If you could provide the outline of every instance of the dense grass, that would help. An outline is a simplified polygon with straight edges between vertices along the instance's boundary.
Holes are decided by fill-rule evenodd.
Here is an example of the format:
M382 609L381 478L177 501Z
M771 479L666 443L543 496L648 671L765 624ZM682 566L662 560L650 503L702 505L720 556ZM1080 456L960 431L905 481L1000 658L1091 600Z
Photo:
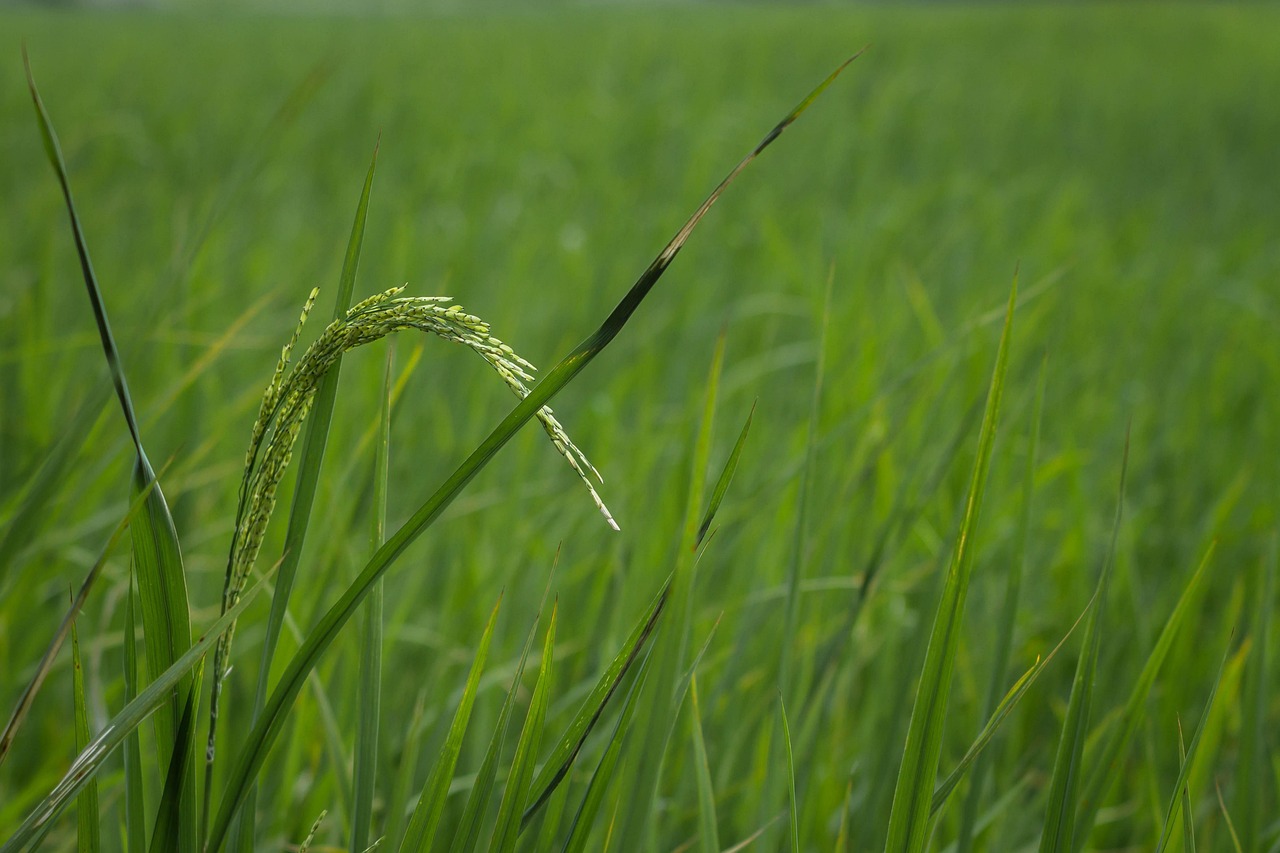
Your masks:
M1019 264L1020 298L941 751L945 775L983 726L1006 576L1015 557L1038 370L1047 371L1023 575L1006 687L1059 641L1087 606L1109 547L1126 432L1130 445L1124 504L1100 632L1084 766L1120 711L1210 541L1219 542L1194 610L1170 650L1090 840L1095 849L1151 848L1179 777L1178 720L1188 742L1231 648L1188 780L1199 849L1232 850L1216 791L1259 850L1278 843L1275 676L1276 639L1255 632L1280 515L1280 198L1274 177L1280 132L1280 11L1262 6L1144 7L597 11L421 20L208 19L0 12L0 537L0 707L8 714L81 580L127 506L132 450L117 413L97 391L108 379L22 76L17 40L24 36L61 141L140 417L184 546L195 633L216 616L244 449L262 387L312 285L327 317L365 168L382 134L356 299L408 280L411 294L451 294L537 365L548 367L588 333L720 175L833 66L868 41L874 47L718 204L624 336L555 402L558 415L606 477L603 493L623 531L611 532L534 429L514 442L387 576L376 835L392 806L411 809L443 742L494 602L504 597L443 826L457 824L554 563L555 649L543 756L686 550L690 479L717 335L728 328L709 446L712 484L758 397L751 433L695 579L681 659L688 664L717 624L670 740L648 821L656 850L714 837L729 847L776 818L758 849L787 846L791 755L801 849L881 848L932 617L961 521L1009 283ZM349 629L325 660L266 765L258 800L260 846L297 843L326 808L318 839L345 848L358 703L359 631ZM404 338L394 361L406 382L391 419L388 530L404 520L511 406L477 360L434 341ZM303 633L367 559L384 359L356 352L348 357L291 616ZM1083 633L1077 632L1000 730L979 811L979 848L1008 851L1038 844ZM65 649L0 775L0 839L59 778L74 755L72 655ZM121 707L128 552L117 551L77 625L90 730ZM227 751L246 730L267 598L242 617L220 736ZM57 477L48 508L9 532L53 443L83 422L90 435ZM593 850L638 798L628 775L647 736L644 701L615 784L601 807ZM119 762L98 783L105 849L115 849L123 803ZM593 738L571 783L562 839L604 746ZM937 850L956 838L963 809L954 796L932 835ZM422 734L405 800L394 784L413 732ZM75 843L69 814L48 839L53 850ZM819 341L825 341L816 423L809 439ZM280 556L282 518L262 551L267 566ZM791 567L799 577L795 620L787 619ZM527 671L539 671L543 623ZM779 683L790 733L784 750Z

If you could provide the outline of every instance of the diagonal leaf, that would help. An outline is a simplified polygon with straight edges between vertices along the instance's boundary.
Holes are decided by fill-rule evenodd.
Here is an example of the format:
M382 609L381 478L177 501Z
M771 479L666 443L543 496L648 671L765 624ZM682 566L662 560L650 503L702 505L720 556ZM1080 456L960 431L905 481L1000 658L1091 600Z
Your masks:
M1047 356L1042 358L1036 390L1021 490L1021 504L1016 535L1017 549L1008 570L1004 599L997 622L996 643L986 704L986 715L992 719L997 713L999 692L1008 668L1029 534L1031 509L1047 372ZM985 797L986 774L990 764L988 757L981 757L973 768L973 778L963 807L957 843L957 853L969 853L972 849L979 808ZM935 814L939 804L935 791Z
M1091 611L1096 599L1090 601L1085 610L1059 642L1043 659L1039 660L1020 677L994 708L989 720L953 771L935 790L931 807L931 816L936 816L965 773L981 756L985 748L1005 720L1044 670Z
M1187 785L1199 745L1212 709L1230 651L1229 641L1191 742L1186 751L1166 814L1166 818L1161 836L1156 846L1156 853L1162 853L1169 839L1179 807L1180 800Z
M90 781L79 794L77 800L77 816L78 832L77 847L78 853L97 853L101 846L99 804L97 781ZM72 630L73 683L75 741L77 750L83 749L90 739L89 725L84 686L84 680L77 629L73 623Z
M1216 542L1211 542L1200 563L1185 587L1171 615L1164 625L1154 647L1135 682L1120 718L1119 727L1100 749L1087 782L1080 796L1075 835L1075 850L1080 850L1088 839L1098 812L1118 774L1120 765L1140 724L1145 718L1145 703L1177 634L1188 614L1193 612L1200 588L1216 548Z
M652 635L669 597L672 582L669 577L661 591L612 662L602 675L539 773L532 786L531 803L522 818L526 824L546 801L565 776L614 693Z
M795 768L792 747L792 741L784 703L780 694L779 699L779 706L787 766L788 799L789 811L789 832L790 850L794 853L799 853L800 849L799 840L799 822L795 780Z
M1115 515L1110 543L1096 586L1094 609L1090 614L1073 682L1067 710L1052 772L1045 819L1039 847L1041 853L1058 853L1074 850L1074 836L1079 807L1079 790L1081 783L1084 745L1088 734L1089 717L1101 638L1100 619L1104 609L1122 516L1129 448L1126 436Z
M911 713L905 750L894 793L886 851L916 853L924 849L928 836L929 816L940 754L950 683L957 651L963 610L972 572L973 552L972 543L982 502L1002 397L1017 290L1016 276L1011 291L978 441L979 446L967 499L964 517L929 639L923 671Z
M735 444L715 486L703 520L698 529L694 545L695 549L701 545L716 515L736 471L742 450L753 420L757 402L753 402L751 409Z
M438 758L420 794L399 850L403 853L430 850L446 800L485 664L500 604L500 600L494 607L483 634L464 688L460 703Z
M697 783L699 815L699 837L702 850L708 853L717 853L721 849L718 834L718 822L716 812L715 797L701 720L701 712L696 677L691 682L691 708L692 714L691 725L694 750L694 766Z
M558 607L553 606L545 638L538 676L513 759L500 805L490 850L496 853L510 853L514 850L522 825L521 820L529 794L530 786L542 734L549 697Z
M291 661L257 722L243 740L243 745L228 778L225 793L210 831L207 846L210 851L221 848L231 821L283 725L284 719L304 680L372 587L407 547L437 519L461 491L525 423L531 419L616 337L687 241L695 227L735 177L790 125L854 58L849 59L835 71L771 131L712 192L654 260L609 315L600 327L551 370L490 434L371 559L353 583L323 617Z
M529 653L536 635L537 623L536 619L528 634L506 698L502 707L486 753L471 790L461 819L456 829L451 848L452 853L468 853L473 850L478 839L481 823L492 793L496 777L498 761Z
M637 669L637 673L607 746L590 780L586 794L576 813L562 853L583 853L605 792L614 775L626 732L637 706L637 700L642 691L649 672L654 653L652 647Z
M186 853L196 853L197 848L182 848L183 834L180 829L180 822L183 818L181 807L182 790L188 770L186 764L192 758L193 749L175 749L172 757L159 803L156 824L149 849L153 853L165 853L176 850ZM178 731L179 742L194 744L195 735L194 728L204 664L203 659L197 664L192 682L192 689L187 698Z
M136 726L126 736L124 743L125 805L125 829L127 853L143 853L146 849L145 803L144 796L140 740ZM136 699L139 689L133 576L130 572L125 611L124 660L124 680L126 705Z

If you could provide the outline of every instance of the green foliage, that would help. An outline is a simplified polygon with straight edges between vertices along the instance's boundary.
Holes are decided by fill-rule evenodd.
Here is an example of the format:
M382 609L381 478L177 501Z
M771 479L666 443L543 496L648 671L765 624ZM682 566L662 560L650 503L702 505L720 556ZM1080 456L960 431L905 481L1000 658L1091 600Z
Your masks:
M96 811L101 850L146 850L161 815L178 815L204 799L232 849L415 847L425 823L437 851L457 840L535 850L881 849L937 609L962 532L973 560L932 768L908 775L929 849L1028 850L1043 837L1056 752L1068 716L1079 789L1061 825L1073 849L1200 849L1268 849L1276 845L1274 576L1280 466L1277 197L1271 184L1280 94L1280 13L1266 6L957 7L571 9L384 19L239 18L0 10L0 126L5 127L0 243L0 704L19 724L0 751L0 849L74 849L81 816ZM231 620L218 616L246 435L301 298L319 283L325 317L301 331L299 354L365 296L407 282L406 294L451 294L540 365L573 352L489 440L513 400L467 353L411 333L385 339L399 367L387 392L382 351L350 350L321 375L260 552ZM673 247L619 304L620 291L741 150L853 47L873 47L703 222L655 290ZM600 467L621 533L612 532L539 438L515 433L554 393L558 419ZM1106 600L1097 614L1089 713L1068 713L1097 565L1109 547L1114 479L1128 422L1133 444ZM76 190L74 236L16 63L22 37L62 140L62 179ZM1013 264L1022 269L999 432L977 435ZM520 670L522 643L541 606L546 566L557 552L555 649L529 648L529 670L554 669L554 681ZM184 725L197 667L233 620L240 625L229 671L206 670L193 727ZM74 757L72 626L79 629L87 755ZM204 742L212 681L224 682L208 776L185 742ZM990 441L982 518L964 521L975 456ZM81 287L91 248L101 319L111 316L107 343ZM135 468L143 441L163 489L163 510ZM376 645L384 652L376 694L356 687ZM385 510L373 476L386 424ZM249 784L238 824L215 813ZM370 526L385 512L388 550L370 549ZM1214 664L1231 627L1239 639L1221 676ZM381 641L363 615L382 591ZM378 133L377 185L361 174ZM74 808L94 782L99 806Z

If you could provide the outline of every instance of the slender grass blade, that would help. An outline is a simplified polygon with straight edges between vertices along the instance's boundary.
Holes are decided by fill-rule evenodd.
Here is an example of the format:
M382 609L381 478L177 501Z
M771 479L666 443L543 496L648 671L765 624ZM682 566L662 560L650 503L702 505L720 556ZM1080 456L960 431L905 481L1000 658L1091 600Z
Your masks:
M911 713L905 749L894 792L886 851L916 853L924 849L928 838L930 810L940 754L949 690L959 639L963 610L972 572L973 554L972 543L982 502L1002 397L1017 290L1016 277L1011 292L978 441L979 445L962 523L929 639L923 671Z
M124 743L125 803L124 816L127 853L143 853L146 848L146 819L140 739L137 726L126 735ZM125 700L126 705L136 699L139 690L133 574L131 570L125 607L124 672Z
M434 838L445 804L486 661L499 609L500 601L494 607L481 639L457 709L439 756L419 796L399 850L403 853L431 850Z
M716 803L701 720L701 711L695 675L691 682L691 707L692 713L691 726L694 751L694 766L697 782L699 818L698 822L700 847L706 853L719 853L720 849Z
M553 606L545 638L538 676L510 769L500 806L490 850L496 853L510 853L514 850L521 828L523 815L543 730L549 696L558 608Z
M156 823L149 849L153 853L167 853L174 850L183 853L196 853L197 847L183 848L183 838L191 836L181 831L180 822L184 817L181 808L182 790L188 774L186 764L191 758L193 749L174 749L159 803ZM192 689L187 697L177 735L181 743L194 743L194 729L203 671L203 659L196 667L192 683Z
M101 846L98 787L96 780L88 783L77 797L77 850L81 853L97 853ZM73 689L75 742L77 750L82 750L90 740L89 724L85 693L83 671L77 628L72 624Z
M1097 582L1094 609L1090 614L1085 633L1081 655L1078 661L1066 714L1052 772L1045 819L1039 847L1041 853L1058 853L1075 850L1075 832L1079 811L1084 749L1088 734L1089 718L1101 640L1101 615L1104 609L1122 516L1129 447L1126 437L1116 508L1109 548Z
M1156 846L1156 853L1162 853L1170 838L1177 813L1194 765L1199 745L1209 719L1230 653L1230 641L1223 657L1191 742L1186 751L1167 811L1161 836Z
M1029 533L1034 478L1039 441L1047 372L1047 357L1042 359L1031 419L1031 427L1021 488L1021 505L1016 536L1017 550L1009 565L1004 598L997 623L996 642L986 704L986 716L993 717L998 706L1000 691L1009 663ZM967 853L971 851L980 806L983 801L989 755L978 758L973 770L973 777L963 808L957 842L957 853Z
M48 159L58 179L64 199L86 289L94 313L103 350L136 454L133 478L133 495L146 493L144 512L130 524L147 642L146 666L153 682L191 646L190 622L185 576L180 547L169 508L158 483L151 485L156 476L144 450L120 355L112 331L76 209L65 163L56 133L39 94L24 47L24 59L27 81ZM181 713L181 698L190 690L190 680L184 676L157 715L157 737L162 763L167 764L178 745L174 738ZM194 800L183 799L183 831L193 833L186 841L195 846L196 816ZM195 796L194 775L187 790Z
M468 853L475 848L480 833L481 823L491 797L496 777L499 758L529 653L536 635L536 619L529 632L506 698L502 707L488 747L465 806L463 814L456 830L450 850L454 853Z
M526 824L547 800L566 775L575 759L618 687L654 632L669 597L671 582L670 577L644 616L633 630L627 641L602 675L537 776L531 788L531 802L523 817Z
M563 853L582 853L585 849L606 791L615 774L624 739L650 671L650 663L654 655L652 647L638 668L637 673L607 746L588 784L588 788L576 813L563 849Z
M745 441L750 429L757 403L753 402L751 409L726 464L721 473L714 488L702 522L697 529L694 546L695 551L702 544L711 526L736 471Z
M1142 721L1146 718L1145 703L1177 635L1188 615L1193 613L1217 544L1211 542L1200 563L1185 587L1172 613L1166 622L1132 689L1118 723L1118 729L1104 743L1092 761L1093 767L1079 799L1079 813L1075 834L1075 850L1080 850L1086 842L1110 788L1119 774L1120 766Z
M794 758L792 748L792 740L784 702L780 695L779 700L779 706L786 760L789 814L789 832L790 850L794 853L799 853L800 849L799 836L799 816L796 792Z

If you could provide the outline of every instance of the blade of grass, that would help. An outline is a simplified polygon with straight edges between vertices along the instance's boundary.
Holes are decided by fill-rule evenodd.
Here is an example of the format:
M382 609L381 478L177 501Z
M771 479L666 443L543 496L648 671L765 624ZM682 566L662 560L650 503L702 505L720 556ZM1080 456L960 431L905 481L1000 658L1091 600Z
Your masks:
M166 703L174 687L189 675L203 657L267 584L267 576L245 591L237 605L213 623L201 637L172 665L125 706L80 753L54 789L40 801L14 833L0 848L0 853L15 853L29 848L51 825L70 801L94 779L108 757L138 726Z
M751 409L726 464L721 473L713 490L711 498L702 522L698 528L693 546L695 550L702 544L711 526L736 471L745 441L751 426L757 401L753 401Z
M482 820L492 794L499 758L525 667L536 633L540 612L528 634L507 695L502 707L488 747L465 806L450 849L454 853L468 853L474 848L479 836Z
M254 698L252 719L257 722L261 716L268 695L270 671L282 629L308 528L327 442L341 369L341 356L320 381L314 396L310 415L303 428L296 479L280 569L266 628L256 690ZM370 194L376 168L379 143L375 145L358 203L340 277L332 318L336 320L344 316L351 304L366 224ZM205 790L202 825L207 826L212 788L212 767L214 756L217 703L223 674L215 672L215 686L211 703L209 742L206 751ZM256 796L251 787L235 835L238 848L251 850Z
M1255 850L1261 846L1260 837L1262 820L1265 814L1264 785L1263 771L1267 746L1266 741L1267 709L1270 702L1269 688L1274 689L1267 665L1267 651L1270 634L1269 622L1274 598L1274 580L1280 552L1280 535L1272 535L1269 554L1261 561L1258 572L1256 609L1251 630L1252 637L1244 703L1242 710L1240 764L1237 772L1236 805L1240 831L1239 846L1246 850Z
M783 698L780 693L779 698L779 706L786 760L788 792L789 816L789 832L790 850L794 853L799 853L800 849L799 838L799 825L798 806L796 793L794 759L792 749L792 741Z
M408 808L410 794L421 748L426 704L426 691L422 688L416 698L408 728L400 752L399 763L389 802L384 835L388 850L402 850L406 835ZM415 814L417 809L415 801Z
M558 607L553 605L544 643L538 676L513 759L499 808L493 839L489 848L496 853L509 853L514 850L522 825L521 819L529 793L535 763L541 739L549 697Z
M284 717L300 690L302 682L377 580L415 539L435 521L461 491L525 423L586 367L619 333L687 241L695 227L736 176L790 125L856 56L846 61L768 133L710 194L643 273L602 324L543 378L396 533L392 535L315 627L307 641L291 661L257 722L243 740L243 745L227 781L224 796L209 833L207 847L217 851L223 844L231 819L245 799L248 788L283 725Z
M1229 641L1194 734L1191 742L1186 751L1167 811L1163 829L1156 847L1156 853L1162 853L1168 843L1178 809L1192 770L1205 725L1210 716L1230 651L1231 642Z
M1184 784L1181 790L1181 805L1183 833L1183 847L1184 853L1195 853L1195 839L1191 803L1188 786ZM1180 717L1177 721L1180 763L1186 763L1186 751Z
M1052 772L1045 817L1039 848L1042 853L1058 853L1075 850L1075 833L1080 804L1079 794L1083 772L1083 751L1088 734L1090 710L1100 647L1101 633L1100 623L1104 609L1122 516L1130 441L1126 435L1116 507L1109 547L1096 585L1094 606L1088 620Z
M68 174L56 133L36 87L24 45L23 56L27 81L48 159L58 179L66 207L84 281L97 325L104 353L136 454L133 476L133 495L146 493L144 513L130 524L147 642L146 666L153 682L191 646L190 621L184 569L179 544L170 511L159 484L149 485L157 478L144 450L118 347L114 339L72 195ZM172 755L183 696L191 689L189 675L180 679L156 717L157 740L161 761L167 765ZM182 831L192 833L185 843L195 846L196 819L194 766L182 802L184 813Z
M1232 843L1232 850L1236 853L1243 853L1244 849L1229 811L1223 798L1220 785L1215 781L1215 790L1219 806Z
M1029 533L1032 499L1047 372L1047 356L1042 358L1031 418L1031 425L1021 490L1021 505L1016 536L1016 551L1009 565L1004 598L996 628L996 643L986 703L986 717L993 717L998 706L1000 691L1009 663ZM986 778L990 763L987 756L978 758L972 772L972 780L963 808L957 840L957 853L971 853L980 805L983 801Z
M1185 587L1172 613L1162 629L1155 645L1135 682L1120 718L1118 728L1098 751L1096 759L1092 760L1093 768L1079 799L1079 816L1077 820L1074 850L1080 850L1087 841L1099 811L1119 773L1120 765L1130 746L1140 724L1146 717L1145 702L1179 631L1188 614L1192 612L1216 548L1215 541L1210 543L1199 565Z
M101 846L99 804L97 781L90 781L77 796L77 853L97 853ZM90 739L89 725L84 686L84 678L78 638L78 631L73 623L71 631L72 639L74 718L75 744L78 751L84 749Z
M145 806L139 731L136 727L127 734L124 743L125 804L125 829L127 853L143 853L146 848ZM124 680L126 705L136 699L139 691L133 573L130 571L125 611L124 660Z
M182 819L181 802L182 790L187 772L185 764L192 756L193 749L175 749L168 771L160 799L155 828L152 835L149 850L153 853L167 853L174 850L183 853L196 853L197 848L182 848L183 836L178 822ZM192 684L192 691L188 694L177 736L184 742L194 742L195 736L194 728L203 670L203 659L196 666Z
M563 779L618 687L654 632L669 597L672 581L669 577L661 591L630 635L627 641L602 675L539 773L531 788L531 803L522 818L526 824L546 801Z
M935 790L930 815L935 817L965 773L981 756L985 748L1005 720L1044 670L1066 643L1093 608L1097 598L1093 598L1069 630L1052 650L1042 659L1036 661L1015 683L994 708L986 724L957 766Z
M650 671L650 663L655 655L652 647L639 665L635 678L607 746L588 784L588 788L576 813L563 849L562 853L583 853L587 843L606 790L614 776L624 739Z
M930 811L940 755L950 685L959 640L960 626L973 566L973 542L984 492L1002 397L1017 290L1017 278L1014 278L978 440L978 449L962 523L927 646L924 667L911 712L904 754L894 791L886 851L923 851L929 835Z
M694 752L694 766L697 783L699 818L699 838L701 849L707 853L719 853L720 848L714 791L712 781L701 721L701 711L695 675L691 682L691 705L692 715L691 724Z
M351 853L361 853L369 844L375 790L382 673L384 584L381 580L375 583L365 608L361 637L360 664L360 705L355 758L353 824L350 846ZM388 344L380 412L380 432L375 449L371 542L372 550L379 548L385 539L390 418L390 397L394 349Z
M482 636L457 709L439 756L419 796L399 850L403 853L431 850L437 828L447 797L485 664L500 605L500 600L494 607Z

